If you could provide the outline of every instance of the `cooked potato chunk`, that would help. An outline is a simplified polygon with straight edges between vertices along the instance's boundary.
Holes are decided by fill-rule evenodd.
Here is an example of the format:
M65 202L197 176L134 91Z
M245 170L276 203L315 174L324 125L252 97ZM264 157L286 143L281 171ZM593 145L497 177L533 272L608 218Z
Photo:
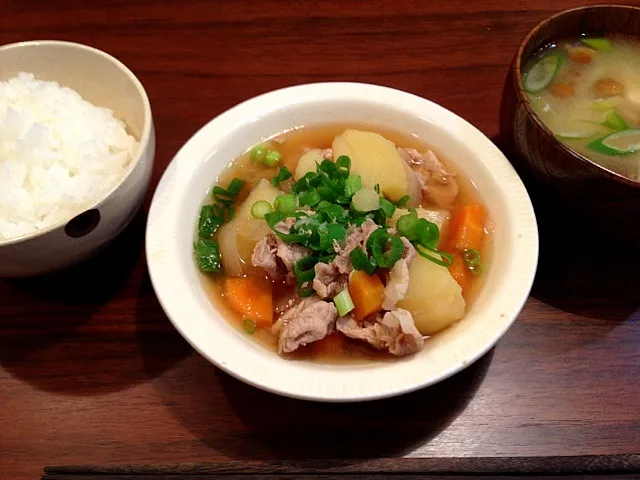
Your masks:
M376 133L356 130L347 130L342 134L336 137L333 142L333 154L335 159L343 155L350 157L351 161L351 172L362 177L363 188L374 188L377 183L380 187L380 191L392 202L396 202L406 195L410 195L412 200L409 205L416 205L420 200L421 190L419 182L415 175L400 156L394 143Z
M310 172L316 172L317 164L320 164L324 160L321 149L311 149L305 153L301 156L295 170L294 174L294 178L296 181L303 177L306 174Z
M397 303L398 307L408 310L412 313L417 329L424 335L431 335L443 329L464 316L466 304L462 294L462 289L450 274L447 268L436 264L422 257L418 254L409 267L409 285L404 298Z
M220 228L218 239L223 267L225 271L234 276L239 276L249 272L252 268L251 263L251 256L256 243L271 231L265 221L252 217L251 208L256 201L264 200L272 204L277 196L283 194L282 190L276 189L267 179L262 179L242 204L236 210L234 217L231 221Z

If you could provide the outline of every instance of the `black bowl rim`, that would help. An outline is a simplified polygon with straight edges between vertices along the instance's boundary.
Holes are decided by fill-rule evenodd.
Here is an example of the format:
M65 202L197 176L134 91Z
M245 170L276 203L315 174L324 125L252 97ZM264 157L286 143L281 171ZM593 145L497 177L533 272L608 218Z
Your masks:
M522 76L522 62L524 50L531 42L534 35L544 26L556 19L565 15L587 10L609 9L621 9L634 11L640 16L640 7L625 5L602 4L598 5L578 7L564 10L550 16L541 21L530 30L519 44L514 61L514 78L515 88L519 99L530 117L551 140L560 146L563 151L591 170L602 176L631 187L640 189L640 179L636 181L606 168L569 147L563 142L556 138L552 131L546 126L534 111L520 80ZM536 45L536 51L543 45Z

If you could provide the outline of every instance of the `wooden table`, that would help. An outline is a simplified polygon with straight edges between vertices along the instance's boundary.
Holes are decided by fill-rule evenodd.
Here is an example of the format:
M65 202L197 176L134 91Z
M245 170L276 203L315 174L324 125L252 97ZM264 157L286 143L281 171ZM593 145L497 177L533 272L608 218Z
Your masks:
M586 243L579 231L563 236L541 218L542 244L540 266L534 289L516 324L491 352L467 370L434 387L396 399L357 405L326 405L294 401L258 391L223 374L194 352L172 327L155 298L146 269L143 247L145 213L141 213L121 238L103 255L71 272L49 278L0 282L0 479L38 478L45 465L240 461L361 459L348 464L354 469L366 459L407 457L418 470L416 459L553 456L598 455L640 454L640 254ZM562 0L554 2L497 0L440 2L386 0L305 2L268 0L250 1L117 0L84 2L79 0L2 0L0 44L35 39L63 39L87 43L117 56L137 74L150 95L157 131L157 153L152 188L179 147L206 121L245 99L276 88L305 82L347 80L386 84L434 100L468 119L492 139L497 139L499 105L503 81L516 46L528 29L553 11L592 2ZM401 472L401 459L385 464Z

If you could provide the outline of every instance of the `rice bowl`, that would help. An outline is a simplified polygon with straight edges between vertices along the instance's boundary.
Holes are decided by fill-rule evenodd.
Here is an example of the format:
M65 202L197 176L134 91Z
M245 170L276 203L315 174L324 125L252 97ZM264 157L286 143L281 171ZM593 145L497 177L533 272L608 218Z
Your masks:
M17 77L23 72L31 72L36 79L46 83L40 87L59 91L55 84L74 90L91 108L76 97L75 106L82 111L82 119L73 123L66 135L74 137L61 142L59 137L65 135L64 127L56 128L57 121L48 123L48 133L40 127L48 122L26 122L39 127L30 129L28 135L12 133L9 151L20 145L27 148L33 167L35 150L40 168L27 168L15 160L24 156L10 156L11 163L7 169L6 160L0 163L0 183L5 193L0 195L5 223L3 236L7 237L6 226L10 222L8 239L0 239L0 277L18 277L36 275L68 267L94 254L106 245L131 222L142 202L150 181L155 151L155 136L149 101L143 86L130 70L115 58L99 50L80 44L57 41L34 41L0 46L0 82ZM35 198L24 185L38 185L47 198ZM0 129L9 124L6 112L0 109ZM58 163L61 145L67 145L64 166ZM39 219L32 214L41 207L50 217L44 225L45 214ZM80 147L75 142L84 130L86 144ZM13 221L6 222L7 204L11 206ZM7 189L9 173L18 188ZM50 142L56 146L48 151L41 146ZM100 132L100 141L93 141L98 137L90 132ZM15 112L10 112L11 118L16 119ZM59 187L66 183L64 192ZM46 202L54 207L43 207ZM87 216L93 221L85 223ZM73 110L66 104L65 110Z

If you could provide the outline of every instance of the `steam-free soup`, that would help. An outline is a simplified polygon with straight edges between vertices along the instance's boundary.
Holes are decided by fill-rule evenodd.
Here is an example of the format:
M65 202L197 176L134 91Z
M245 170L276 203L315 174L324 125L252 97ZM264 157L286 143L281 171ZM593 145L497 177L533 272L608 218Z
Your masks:
M211 300L226 313L229 321L249 336L286 358L311 358L324 361L364 360L409 355L424 349L425 340L463 317L482 282L488 259L488 215L470 181L457 173L443 158L414 136L353 125L332 125L303 128L277 135L232 161L208 194L199 216L195 255Z
M640 41L620 37L602 38L581 37L552 42L531 59L524 69L523 84L536 114L558 138L570 147L603 167L638 182L640 171Z

